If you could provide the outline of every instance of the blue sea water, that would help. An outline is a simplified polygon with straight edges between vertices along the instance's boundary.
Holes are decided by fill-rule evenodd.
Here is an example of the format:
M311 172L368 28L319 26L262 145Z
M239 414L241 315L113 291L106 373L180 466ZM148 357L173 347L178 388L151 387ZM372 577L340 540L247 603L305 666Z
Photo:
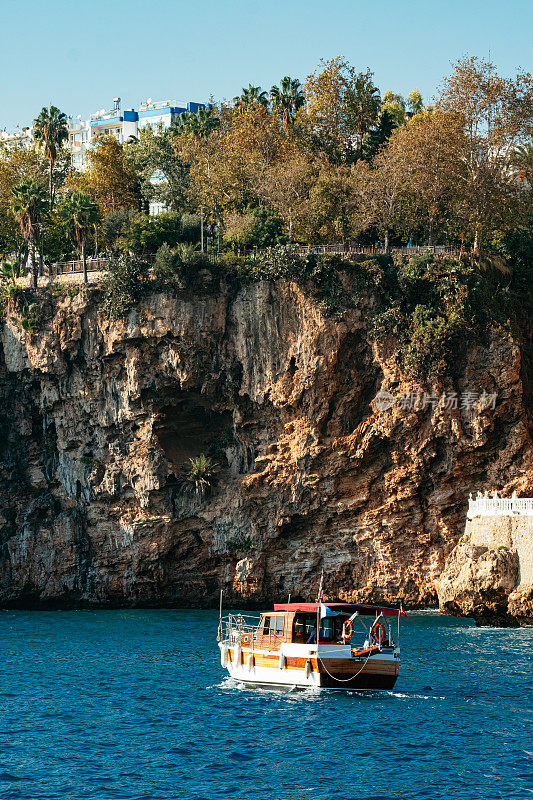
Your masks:
M445 800L514 800L533 797L532 629L476 629L471 622L419 611L402 625L402 665L395 691L377 693L306 691L293 693L238 688L222 671L216 644L217 614L211 611L166 610L35 612L0 612L0 797L29 800L209 800L221 797L230 800Z

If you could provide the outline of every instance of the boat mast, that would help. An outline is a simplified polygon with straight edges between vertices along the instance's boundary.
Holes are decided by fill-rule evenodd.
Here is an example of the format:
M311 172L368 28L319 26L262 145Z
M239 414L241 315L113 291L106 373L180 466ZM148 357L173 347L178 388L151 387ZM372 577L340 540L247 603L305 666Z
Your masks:
M222 613L223 595L223 591L222 587L220 591L219 612L219 621L218 640L220 641L222 638Z
M318 660L319 631L320 629L320 606L322 602L323 594L324 568L322 568L321 576L320 581L318 593L316 603L317 601L317 609L316 632L317 658L317 662Z

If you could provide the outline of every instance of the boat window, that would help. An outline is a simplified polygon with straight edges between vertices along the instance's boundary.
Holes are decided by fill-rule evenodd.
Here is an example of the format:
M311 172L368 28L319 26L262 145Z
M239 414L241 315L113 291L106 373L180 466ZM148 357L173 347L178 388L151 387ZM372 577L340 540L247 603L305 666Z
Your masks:
M276 634L281 635L283 634L284 626L284 617L280 615L275 618L276 622L275 628Z
M294 621L294 637L304 637L305 627L304 619L297 616Z
M334 629L335 625L334 622L334 618L329 617L321 620L320 629L320 638L330 642L334 637Z
M308 635L312 633L316 628L316 615L311 616L313 617L307 617L305 620L305 633Z
M263 634L268 635L271 625L271 619L273 619L269 616L265 616L263 622Z

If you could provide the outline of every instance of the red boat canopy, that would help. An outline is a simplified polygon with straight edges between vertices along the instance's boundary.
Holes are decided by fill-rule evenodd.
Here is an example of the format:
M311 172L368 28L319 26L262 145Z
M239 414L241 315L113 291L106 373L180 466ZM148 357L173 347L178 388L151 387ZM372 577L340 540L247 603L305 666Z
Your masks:
M364 615L382 614L385 616L396 617L400 615L408 619L403 609L397 609L365 604L354 604L338 602L322 603L334 612L343 612L352 614L356 611ZM296 603L274 604L274 610L279 611L317 613L320 604L315 602L301 603Z

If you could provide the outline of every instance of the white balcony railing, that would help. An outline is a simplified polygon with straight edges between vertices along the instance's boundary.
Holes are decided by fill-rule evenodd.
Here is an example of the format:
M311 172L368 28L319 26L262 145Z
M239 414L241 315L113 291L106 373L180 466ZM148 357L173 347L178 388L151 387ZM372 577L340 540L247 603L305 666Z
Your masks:
M520 498L514 493L511 498L500 498L496 491L491 498L486 491L483 495L479 491L474 499L470 493L467 517L471 519L478 516L497 516L516 515L533 516L533 498Z

